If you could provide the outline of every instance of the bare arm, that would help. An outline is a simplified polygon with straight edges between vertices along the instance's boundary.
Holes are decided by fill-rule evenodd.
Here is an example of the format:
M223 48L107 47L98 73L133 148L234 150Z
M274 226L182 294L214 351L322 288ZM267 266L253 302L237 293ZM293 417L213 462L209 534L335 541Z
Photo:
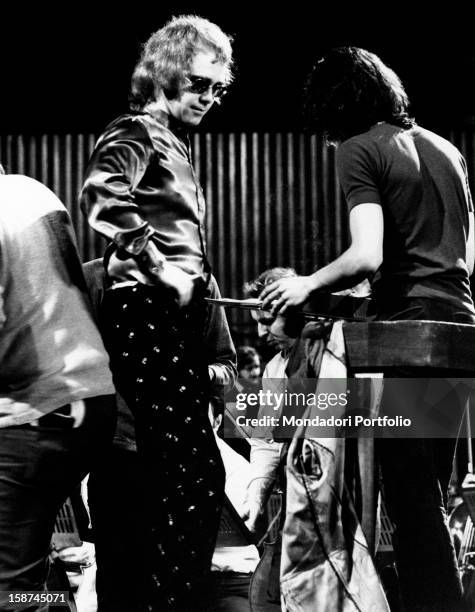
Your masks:
M266 287L260 296L263 301L263 308L272 308L272 314L284 314L287 308L301 305L310 297L311 293L320 290L336 291L354 286L367 277L375 273L383 261L383 248L384 226L383 213L380 205L372 203L365 203L354 207L351 211L350 220L351 246L332 262L309 276L301 276L281 279Z
M467 241L467 263L468 271L470 276L472 275L474 270L475 250L475 242L474 219L474 213L470 211L469 216L469 231Z

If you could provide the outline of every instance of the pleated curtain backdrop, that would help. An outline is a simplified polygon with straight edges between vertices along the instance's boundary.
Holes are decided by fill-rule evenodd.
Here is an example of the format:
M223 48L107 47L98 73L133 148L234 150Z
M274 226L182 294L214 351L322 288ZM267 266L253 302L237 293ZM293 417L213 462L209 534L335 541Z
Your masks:
M209 257L223 294L229 297L242 297L242 284L270 266L292 266L300 273L308 273L337 256L348 243L347 214L335 171L335 149L326 146L319 137L297 133L251 133L221 134L195 133L192 140L194 162L207 202L207 241ZM37 179L53 190L71 213L82 258L86 261L102 255L106 242L90 229L78 205L77 198L96 137L92 134L68 134L64 135L0 135L0 160L8 173L20 173ZM475 131L468 130L449 133L448 137L461 151L467 161L472 191L475 166L474 155ZM247 312L229 309L228 314L237 341L241 342L253 337L254 327Z

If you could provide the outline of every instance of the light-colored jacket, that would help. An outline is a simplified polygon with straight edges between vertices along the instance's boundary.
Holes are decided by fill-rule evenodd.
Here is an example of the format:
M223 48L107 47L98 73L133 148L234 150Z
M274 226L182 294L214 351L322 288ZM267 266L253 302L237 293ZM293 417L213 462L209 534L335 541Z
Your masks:
M286 517L283 530L281 567L281 592L286 612L389 612L389 607L349 493L345 483L345 438L306 438L304 429L300 428L293 438L287 458L287 494ZM341 322L335 324L323 355L316 393L325 379L340 379L346 385L346 372L342 326Z

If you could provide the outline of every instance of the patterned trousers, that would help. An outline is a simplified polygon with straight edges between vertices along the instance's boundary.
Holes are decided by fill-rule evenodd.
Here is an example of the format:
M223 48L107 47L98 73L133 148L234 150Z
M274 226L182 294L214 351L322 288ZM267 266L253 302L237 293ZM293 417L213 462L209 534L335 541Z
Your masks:
M189 306L179 309L168 291L159 288L137 285L107 290L101 308L101 324L116 386L134 414L136 429L138 456L148 484L145 503L149 524L150 541L148 558L149 610L201 610L218 529L224 490L224 469L208 417L208 365L204 358L204 329L206 305L203 299L195 298Z

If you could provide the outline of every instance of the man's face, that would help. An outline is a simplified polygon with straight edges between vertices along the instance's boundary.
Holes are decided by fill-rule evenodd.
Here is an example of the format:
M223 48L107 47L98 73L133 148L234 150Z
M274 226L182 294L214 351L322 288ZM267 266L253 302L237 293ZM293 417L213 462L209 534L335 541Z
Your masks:
M286 320L282 315L272 316L269 312L252 310L251 313L252 318L257 322L258 330L258 336L265 339L266 343L280 351L288 348L294 343L295 339L290 337L284 333Z
M182 123L189 126L195 126L199 124L204 116L210 109L217 98L216 93L225 86L228 73L227 67L222 63L217 61L215 54L210 51L200 51L194 56L188 76L189 84L184 87L175 99L166 99L168 110L173 117ZM195 89L199 90L205 88L202 93L196 93Z

